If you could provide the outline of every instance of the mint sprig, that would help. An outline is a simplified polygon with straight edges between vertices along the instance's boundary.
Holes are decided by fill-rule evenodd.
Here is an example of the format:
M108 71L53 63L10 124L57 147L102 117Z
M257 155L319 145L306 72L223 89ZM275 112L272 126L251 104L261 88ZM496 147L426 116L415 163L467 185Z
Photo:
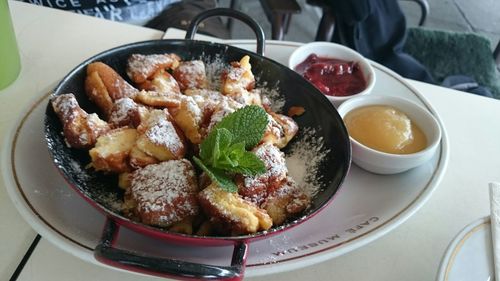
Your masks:
M255 105L251 105L242 108L228 115L219 122L214 128L224 128L230 131L234 135L233 143L245 142L245 146L247 150L252 148L260 142L262 138L269 121L266 113L264 109Z
M225 190L230 192L234 192L238 190L236 185L230 177L223 171L212 167L212 168L207 167L199 158L195 157L193 157L194 162L212 179L210 180L217 182L219 186L223 188Z
M237 192L237 187L232 179L232 174L237 173L247 175L257 175L266 172L264 163L254 154L248 151L258 144L262 138L269 121L267 114L261 107L250 105L242 108L228 115L219 122L200 145L200 158L194 157L194 161L213 181L217 182L220 187L229 192Z

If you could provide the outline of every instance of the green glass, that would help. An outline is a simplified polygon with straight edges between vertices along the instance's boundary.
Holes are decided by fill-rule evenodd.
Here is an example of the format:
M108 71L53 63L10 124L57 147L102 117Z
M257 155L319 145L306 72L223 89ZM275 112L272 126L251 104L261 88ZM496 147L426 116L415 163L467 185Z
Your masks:
M16 79L19 74L21 66L19 54L14 31L11 19L7 0L0 0L0 90L3 89L9 85Z

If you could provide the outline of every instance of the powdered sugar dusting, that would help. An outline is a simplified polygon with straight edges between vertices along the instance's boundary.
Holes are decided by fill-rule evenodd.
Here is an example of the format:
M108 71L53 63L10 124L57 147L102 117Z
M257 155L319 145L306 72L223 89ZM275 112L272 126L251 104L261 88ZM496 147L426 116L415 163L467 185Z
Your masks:
M86 168L82 166L82 164L73 159L68 162L69 166L61 168L64 169L70 168L69 172L76 181L77 182L82 183L86 187L81 191L88 193L93 193L90 197L97 198L100 203L107 207L111 208L113 211L118 213L122 211L123 207L123 202L117 193L110 191L105 188L95 188L95 186L89 186L84 183L91 183L92 181L92 176L85 170ZM55 160L56 165L60 165L57 160Z
M65 118L70 118L76 114L76 113L75 109L79 108L79 106L74 94L70 93L68 94L63 94L56 97L52 99L52 105L55 112L59 115L64 117Z
M154 89L160 93L171 94L180 94L179 84L177 80L171 75L167 72L164 72L162 75L156 76L153 80Z
M225 117L230 114L234 112L238 109L243 107L243 105L235 101L229 100L222 100L217 107L211 117L209 125L207 129L208 132L210 132L216 124L217 124Z
M269 133L275 136L277 137L275 138L280 138L284 136L284 134L283 127L269 114L267 114L268 124L266 128L266 133Z
M119 99L125 97L133 97L138 91L124 80L120 77L117 77L112 85L116 92L116 94L111 97L114 99ZM113 90L112 92L109 94L113 94Z
M118 196L116 193L111 193L109 192L107 193L101 192L98 197L102 203L103 203L107 206L110 206L114 211L118 213L124 210L123 202Z
M182 143L172 123L165 118L158 118L150 128L145 133L149 140L154 144L166 147L173 151L176 151L181 148L179 147Z
M227 74L227 78L234 80L240 80L245 72L247 71L246 69L239 67L231 67Z
M115 102L109 120L110 123L115 124L119 124L124 121L128 119L130 114L137 109L137 105L132 99L128 98L123 98L116 101Z
M179 66L175 71L174 75L178 75L178 76L184 85L184 87L188 89L193 88L197 88L206 81L206 75L205 64L200 60L193 60L189 61L181 62Z
M228 66L220 55L216 55L211 61L207 62L205 62L206 75L208 83L207 84L207 88L211 90L219 91L222 83L222 73L225 72L228 67Z
M245 185L250 186L254 185L264 180L274 179L279 178L284 178L287 173L287 167L285 162L284 153L279 150L278 148L271 144L264 144L257 147L254 151L255 155L265 163L266 169L265 173L255 177L245 177Z
M146 79L159 65L168 64L172 63L172 58L165 54L152 54L150 55L132 54L128 61L128 66L127 73L130 77L139 76L144 79Z
M284 96L282 95L277 87L271 88L264 86L257 89L260 90L260 93L264 100L268 100L267 102L263 102L269 105L272 111L277 112L282 112L283 109L286 101L285 100Z
M166 223L178 220L177 216L181 213L188 214L195 214L197 211L197 206L189 203L189 200L181 200L194 196L197 190L196 182L192 182L195 176L192 166L187 159L177 160L166 161L159 164L152 164L136 171L132 174L131 191L132 197L137 201L138 207L143 213L160 212L159 220Z
M330 151L330 149L326 148L323 137L318 137L315 129L309 128L304 128L299 136L295 137L298 139L289 147L289 152L286 156L286 161L289 172L291 176L304 191L308 195L312 198L324 187L321 183L322 175L318 172L321 165Z
M189 61L185 61L180 64L177 70L189 74L196 74L205 73L205 67L204 63L200 60L193 60Z
M277 112L282 112L285 104L285 100L284 96L280 93L279 84L276 82L274 86L268 85L267 81L259 81L259 73L252 73L255 75L256 85L260 86L251 91L261 96L263 103L269 105L272 111ZM220 91L222 82L222 74L229 71L230 64L229 66L220 55L215 55L217 56L211 58L209 61L205 61L205 65L207 81L207 89L216 91Z
M202 109L198 103L196 101L194 97L188 96L182 96L182 100L188 112L190 112L196 123L198 124L201 122L202 116Z

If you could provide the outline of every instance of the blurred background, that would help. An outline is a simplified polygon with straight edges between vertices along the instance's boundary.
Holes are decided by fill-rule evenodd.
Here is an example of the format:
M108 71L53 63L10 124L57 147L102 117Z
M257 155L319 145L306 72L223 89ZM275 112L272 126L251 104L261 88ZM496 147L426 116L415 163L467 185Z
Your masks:
M500 39L500 0L428 0L429 10L426 20L423 26L425 28L459 32L472 32L483 36L489 39L493 48L497 45ZM322 10L317 6L310 5L307 0L297 0L301 10L300 13L292 14L288 32L284 36L284 40L290 41L307 42L314 41L316 30L322 14ZM266 33L266 38L271 38L271 25L267 17L259 0L235 0L235 8L248 14L258 20L262 25ZM416 1L399 1L400 5L406 16L408 27L417 27L422 13ZM235 22L231 29L232 38L242 39L252 37L251 31L245 27L241 27L239 22ZM228 0L219 1L221 6L230 6L230 1Z
M412 56L425 66L438 84L450 87L447 83L449 77L461 76L460 81L464 76L480 86L485 86L491 93L490 97L500 99L500 0L396 0L399 4L406 19L408 31L404 51ZM327 1L323 0L245 0L219 0L217 5L234 8L250 15L261 24L266 34L266 38L300 42L325 41L316 37L319 25L324 14ZM228 26L231 38L236 39L253 38L252 31L236 20ZM289 23L284 20L281 34L273 30L273 21L276 28L276 14L287 15Z
M186 29L191 19L200 12L215 7L228 7L244 12L260 23L266 34L266 39L282 40L299 42L332 41L332 35L334 30L344 34L343 39L337 41L394 70L405 77L500 99L500 0L377 0L345 2L332 0L162 0L140 1L116 0L106 4L101 4L107 1L87 1L72 5L73 0L54 1L59 8L89 15L102 17L163 30L173 27ZM199 32L222 38L243 39L253 39L254 35L247 26L236 20L211 18L199 26ZM20 0L39 5L46 5L51 1L29 0ZM335 30L335 15L339 15L340 23ZM357 21L357 28L355 32L350 21ZM402 29L402 19L406 19L406 29ZM393 4L399 4L403 13L398 8ZM360 23L360 14L365 17ZM406 30L406 38L402 36Z

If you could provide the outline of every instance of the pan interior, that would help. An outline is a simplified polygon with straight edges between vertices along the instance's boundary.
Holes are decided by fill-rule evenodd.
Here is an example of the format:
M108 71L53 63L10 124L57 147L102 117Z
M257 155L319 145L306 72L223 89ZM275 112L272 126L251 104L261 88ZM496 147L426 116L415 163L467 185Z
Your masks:
M306 129L314 132L314 137L321 140L327 149L317 152L322 154L323 160L315 171L321 189L313 198L311 206L300 218L286 223L282 226L271 230L270 232L281 230L304 220L319 210L331 200L341 185L347 173L351 159L351 153L348 135L342 120L335 109L323 95L299 75L279 63L245 50L226 45L192 40L156 40L130 44L115 48L92 57L75 68L61 81L54 91L53 96L68 93L73 93L84 110L90 113L98 112L97 108L88 99L84 90L84 82L86 75L86 65L95 61L104 62L114 69L124 78L128 80L125 70L128 57L135 53L146 54L175 53L185 60L194 59L201 59L207 63L219 62L226 65L234 61L238 61L245 55L249 55L257 86L263 86L268 89L276 90L278 97L284 104L280 113L286 114L287 110L294 105L304 107L306 113L294 118L299 126L299 134L284 150L285 154L290 153L288 147L292 147ZM87 151L72 149L66 145L62 132L62 126L49 103L46 108L45 127L46 140L54 162L63 175L74 188L104 211L123 220L129 220L120 214L123 192L117 185L117 178L86 168L91 161ZM135 223L143 227L151 227ZM158 231L167 231L157 228Z

